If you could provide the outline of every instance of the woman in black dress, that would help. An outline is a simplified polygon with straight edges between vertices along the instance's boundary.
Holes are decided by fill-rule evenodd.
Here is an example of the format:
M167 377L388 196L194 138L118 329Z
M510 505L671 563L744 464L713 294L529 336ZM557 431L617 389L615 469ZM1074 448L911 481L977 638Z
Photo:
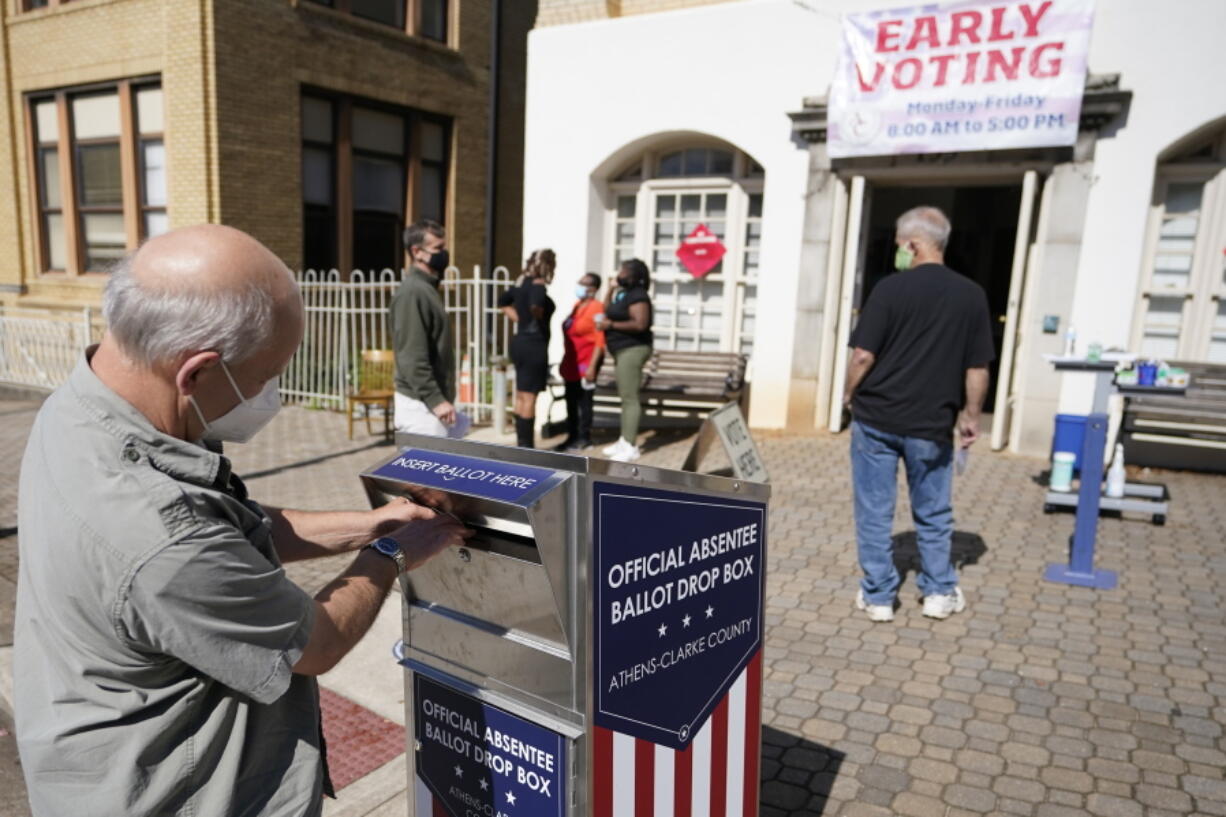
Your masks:
M517 443L520 447L533 448L536 400L539 393L545 389L548 372L548 348L550 336L550 322L556 306L547 293L547 286L552 280L556 266L556 255L551 249L538 249L526 261L524 273L515 285L500 296L498 304L502 311L517 327L510 344L510 355L515 368L516 390L514 407Z

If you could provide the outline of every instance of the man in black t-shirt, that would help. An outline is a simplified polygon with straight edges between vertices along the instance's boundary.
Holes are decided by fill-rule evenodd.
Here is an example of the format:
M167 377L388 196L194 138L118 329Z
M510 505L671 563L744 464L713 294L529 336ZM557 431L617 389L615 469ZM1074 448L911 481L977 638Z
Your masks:
M844 402L852 408L851 453L858 553L864 576L855 604L874 621L891 621L900 578L894 563L891 537L899 459L904 460L922 568L917 578L925 616L944 619L966 607L950 557L953 528L951 501L953 430L956 424L960 447L967 448L978 438L980 415L988 384L988 366L995 356L985 292L979 285L942 265L951 225L940 209L919 206L903 214L896 223L896 274L887 277L874 288L852 336Z

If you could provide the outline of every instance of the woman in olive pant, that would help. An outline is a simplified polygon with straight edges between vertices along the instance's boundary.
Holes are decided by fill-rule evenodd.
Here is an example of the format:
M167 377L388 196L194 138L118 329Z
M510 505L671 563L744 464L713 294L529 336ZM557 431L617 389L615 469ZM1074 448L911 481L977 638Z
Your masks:
M642 410L639 393L642 381L642 371L652 352L653 336L651 329L653 313L649 292L650 281L649 270L641 260L629 259L621 264L617 277L617 286L610 293L599 328L605 332L606 350L614 356L616 379L621 405L621 435L614 444L604 449L604 453L615 461L626 462L637 460L641 454L636 442Z

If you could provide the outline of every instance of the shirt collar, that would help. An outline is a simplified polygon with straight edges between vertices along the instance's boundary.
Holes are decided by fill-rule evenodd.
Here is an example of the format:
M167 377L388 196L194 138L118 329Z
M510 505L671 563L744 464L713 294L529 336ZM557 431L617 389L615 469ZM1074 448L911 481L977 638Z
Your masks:
M96 344L87 348L78 361L67 382L67 386L101 428L123 442L120 456L131 456L127 452L132 449L145 455L153 466L176 479L225 491L231 482L230 462L219 452L208 450L204 445L183 440L156 429L146 416L101 381L91 367L89 362L97 348Z
M441 278L425 272L414 264L411 268L412 274L428 284L434 289L439 289Z

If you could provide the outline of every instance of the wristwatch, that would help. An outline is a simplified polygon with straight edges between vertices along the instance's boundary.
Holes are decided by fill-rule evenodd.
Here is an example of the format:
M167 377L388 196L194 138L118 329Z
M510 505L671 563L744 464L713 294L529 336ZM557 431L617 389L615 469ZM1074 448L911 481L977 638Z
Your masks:
M389 537L381 537L366 545L366 548L372 549L380 554L393 560L396 563L399 574L405 572L406 568L406 558L400 545L396 540Z

